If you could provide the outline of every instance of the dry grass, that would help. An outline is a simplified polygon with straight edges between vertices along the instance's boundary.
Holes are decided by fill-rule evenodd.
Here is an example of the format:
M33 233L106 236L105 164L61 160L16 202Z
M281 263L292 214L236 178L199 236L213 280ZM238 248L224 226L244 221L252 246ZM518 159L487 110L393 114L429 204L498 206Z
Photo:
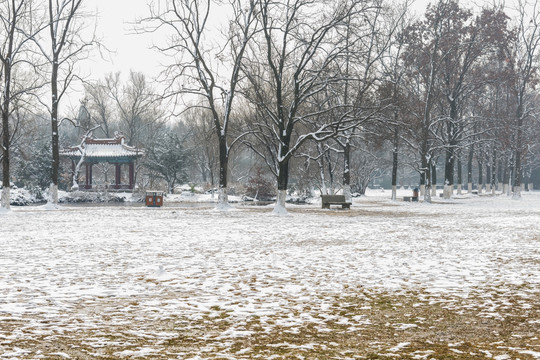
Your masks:
M303 320L292 326L282 325L283 313L268 317L252 316L239 322L228 310L215 306L196 320L176 316L150 321L137 312L138 303L136 299L104 299L94 308L78 308L73 312L72 325L62 329L58 328L47 335L31 334L30 319L2 320L0 332L18 334L18 339L11 339L9 349L33 349L21 358L35 358L41 355L48 359L61 359L56 353L64 353L75 359L112 359L121 357L134 358L141 349L150 348L159 351L141 356L146 359L191 358L197 355L209 359L267 359L272 356L279 359L384 359L398 357L402 359L485 359L487 354L494 356L507 354L512 358L533 359L525 350L540 352L540 298L538 292L523 286L512 290L518 295L511 297L497 298L497 289L493 289L487 299L480 290L467 298L442 298L419 292L399 294L375 292L364 289L347 289L347 295L335 297L333 303L323 312L313 312L319 304L304 303L291 299L287 307L294 310L291 317ZM82 312L100 314L101 324L82 330L68 330L77 326L77 313ZM106 309L130 308L125 317L125 324L115 324L118 315L106 313ZM486 299L497 306L498 316L493 316L486 308ZM243 336L224 336L226 331L232 328L246 332ZM303 314L311 314L311 320L303 318ZM523 293L532 294L529 298L523 299ZM140 334L158 334L144 337Z
M308 299L289 298L282 306L283 311L272 314L262 314L256 311L247 311L240 315L231 310L231 303L243 304L244 294L240 288L234 288L228 296L229 306L215 305L207 309L202 308L197 314L177 308L163 316L155 315L147 303L154 300L159 305L173 299L179 299L188 303L191 295L164 288L156 299L142 294L130 297L102 297L88 301L80 298L70 305L62 319L51 318L44 314L23 313L15 316L0 314L0 359L62 359L68 356L72 359L116 359L120 358L171 359L400 359L486 359L506 355L508 359L540 359L540 289L526 283L519 286L509 284L491 285L471 290L467 297L430 293L422 289L393 292L367 288L345 288L340 295L322 293L310 294ZM406 207L387 212L380 208L354 208L350 210L324 210L311 207L295 207L288 210L294 214L324 214L330 216L384 218L388 216L405 218L417 216L412 209ZM528 266L539 268L537 257L520 259ZM246 276L243 285L255 292L256 283ZM268 208L246 208L241 211L270 212ZM154 282L142 276L138 281ZM540 241L536 234L531 242ZM307 245L299 242L296 246Z

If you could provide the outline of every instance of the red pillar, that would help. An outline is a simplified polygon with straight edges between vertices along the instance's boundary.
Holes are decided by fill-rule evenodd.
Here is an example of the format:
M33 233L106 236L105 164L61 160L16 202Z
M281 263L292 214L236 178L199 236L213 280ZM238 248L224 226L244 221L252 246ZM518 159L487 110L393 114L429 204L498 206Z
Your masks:
M88 189L92 189L92 168L93 164L85 164L86 168L86 184L85 188Z
M121 185L121 164L115 164L115 189L119 189L121 188L120 183Z
M89 189L90 187L90 171L89 164L85 163L85 189Z
M129 165L129 189L133 189L134 187L134 162L130 162Z

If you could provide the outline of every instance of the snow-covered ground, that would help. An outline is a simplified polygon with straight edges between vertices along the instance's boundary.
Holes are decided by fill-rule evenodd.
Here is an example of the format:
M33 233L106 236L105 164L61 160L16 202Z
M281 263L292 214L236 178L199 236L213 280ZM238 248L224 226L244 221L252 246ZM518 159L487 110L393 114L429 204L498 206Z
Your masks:
M452 353L455 358L540 359L540 192L525 193L519 202L505 196L465 196L451 200L436 199L434 204L391 202L389 191L370 191L367 197L355 198L352 210L322 210L318 204L289 206L290 216L272 216L270 207L235 204L232 211L222 213L203 203L168 202L164 208L147 208L140 205L62 205L58 211L38 206L13 207L11 212L0 216L0 359L122 358L207 359L364 358L371 355L425 359L446 358ZM473 341L468 329L487 332ZM410 195L408 189L399 195Z

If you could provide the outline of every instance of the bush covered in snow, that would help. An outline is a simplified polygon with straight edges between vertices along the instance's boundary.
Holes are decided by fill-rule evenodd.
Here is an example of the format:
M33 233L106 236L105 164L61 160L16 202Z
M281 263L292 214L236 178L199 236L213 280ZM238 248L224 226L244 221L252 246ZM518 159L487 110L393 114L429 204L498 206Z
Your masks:
M125 196L114 193L97 192L76 191L68 193L64 193L59 199L59 203L106 203L125 202L126 200Z

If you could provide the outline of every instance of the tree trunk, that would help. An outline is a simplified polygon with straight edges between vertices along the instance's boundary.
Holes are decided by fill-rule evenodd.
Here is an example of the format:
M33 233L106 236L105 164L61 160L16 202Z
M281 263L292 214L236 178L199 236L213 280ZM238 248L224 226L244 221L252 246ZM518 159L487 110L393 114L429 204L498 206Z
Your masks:
M2 178L2 192L0 202L1 209L10 210L10 143L9 120L9 108L10 86L10 69L9 64L4 66L4 87L3 96L0 100L3 102L2 111L2 149L3 153L2 162L2 167L3 171Z
M483 190L483 165L481 161L479 159L478 162L478 194L481 194Z
M426 186L427 180L429 176L428 171L428 165L425 154L422 154L420 174L420 196L426 197Z
M425 188L424 201L427 203L431 203L431 160L426 160L426 170L425 177L426 181Z
M471 144L469 150L468 160L467 165L467 172L468 192L469 194L472 193L473 175L473 166L474 150L474 146L475 145Z
M289 158L286 158L279 162L278 167L278 177L277 179L278 183L277 200L274 208L273 213L277 215L287 215L286 204L286 200L288 184L289 176Z
M352 198L350 182L350 144L347 140L347 142L344 149L344 161L343 184L343 194L345 197L345 201L350 202L352 202Z
M392 174L392 194L391 198L394 202L397 198L397 183L398 163L399 157L398 159L399 151L399 126L395 125L393 137L393 151ZM394 111L394 120L397 125L399 114L397 108ZM394 94L397 95L397 90L394 88ZM394 101L397 102L397 100Z
M496 193L496 175L497 157L497 153L495 149L493 149L492 159L491 172L491 187L492 195L495 195Z
M457 163L457 174L458 178L457 183L457 194L462 196L463 173L462 175L462 165L461 156L458 156Z
M523 108L522 101L523 103L523 98L521 95L518 99L518 104L516 112L517 122L517 129L515 145L515 157L514 177L513 186L513 198L517 199L521 198L522 171L521 156L522 158L522 146Z
M497 168L497 189L499 192L503 192L503 183L504 185L503 176L503 162L501 158L499 158Z
M10 210L10 144L9 127L7 107L7 101L4 101L4 105L2 115L2 129L3 133L2 140L3 150L2 167L3 171L2 182L2 192L0 201L1 209Z
M491 191L491 180L492 172L491 163L488 159L486 167L486 178L485 182L486 186L486 193L490 193Z
M58 59L55 58L52 66L51 87L51 95L52 99L51 116L52 144L52 166L51 183L49 191L50 195L50 202L56 206L58 203L58 190L59 168L60 163L59 154L58 113Z
M436 197L437 195L437 188L436 190L437 182L437 174L436 163L433 163L431 166L431 195L432 197Z
M221 133L219 136L219 182L218 199L218 203L217 208L220 210L225 210L230 209L230 205L228 201L227 180L228 182L228 148L225 136L221 136Z

